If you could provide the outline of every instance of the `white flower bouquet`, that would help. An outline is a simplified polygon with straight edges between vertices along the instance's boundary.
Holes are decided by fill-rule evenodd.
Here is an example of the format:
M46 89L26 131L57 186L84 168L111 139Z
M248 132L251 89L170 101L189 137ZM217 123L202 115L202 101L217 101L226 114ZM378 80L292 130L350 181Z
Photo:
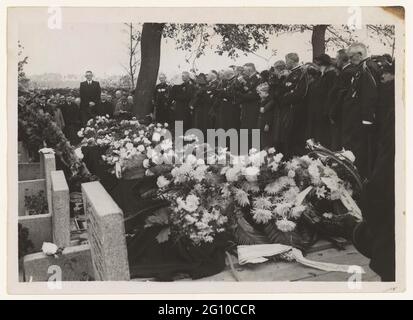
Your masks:
M110 168L111 172L119 178L131 179L144 176L148 169L153 166L168 162L173 155L172 146L172 141L168 137L166 129L167 125L155 124L144 125L134 118L130 120L120 120L109 119L105 117L98 117L89 120L86 128L82 128L78 135L83 138L82 146L97 146L105 149L102 159Z
M161 231L163 235L168 234L174 241L185 240L189 240L193 245L198 246L204 243L212 243L218 234L222 233L227 230L228 218L226 215L226 211L230 202L229 195L224 193L224 186L216 181L217 175L212 171L211 166L206 165L203 160L199 159L192 155L188 155L184 160L182 164L176 165L168 175L157 177L157 184L159 188L158 195L159 198L168 200L169 204L167 220L165 230ZM158 237L158 241L166 241L169 237ZM152 225L148 222L147 227Z

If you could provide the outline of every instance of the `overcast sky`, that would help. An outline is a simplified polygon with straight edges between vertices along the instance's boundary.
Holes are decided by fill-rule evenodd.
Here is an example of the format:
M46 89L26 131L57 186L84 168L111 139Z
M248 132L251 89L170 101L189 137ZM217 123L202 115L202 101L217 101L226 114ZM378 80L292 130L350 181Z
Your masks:
M97 77L104 77L110 75L120 75L125 73L122 64L126 65L128 60L126 45L128 38L124 25L117 23L104 24L100 23L87 24L83 23L70 24L66 23L62 29L49 29L46 24L20 24L19 29L19 38L24 48L24 55L29 56L29 63L24 67L27 75L47 73L74 74L83 74L85 70L93 70ZM225 56L220 56L208 48L205 55L197 60L197 65L200 70L205 72L211 69L223 69L232 64L242 65L247 62L254 62L259 70L266 68L276 60L283 59L286 53L293 51L298 53L302 61L310 61L312 56L310 40L312 35L309 31L302 33L286 34L271 37L268 50L259 50L257 54L266 58L271 56L272 49L277 49L277 56L271 58L268 62L264 59L254 55L242 56L235 61ZM174 40L163 39L162 42L160 71L166 73L169 77L191 67L185 61L186 52L176 50ZM359 40L367 44L371 53L375 54L390 53L390 48L382 45L378 40L374 40L369 38L365 29L356 31ZM335 49L327 53L334 55Z

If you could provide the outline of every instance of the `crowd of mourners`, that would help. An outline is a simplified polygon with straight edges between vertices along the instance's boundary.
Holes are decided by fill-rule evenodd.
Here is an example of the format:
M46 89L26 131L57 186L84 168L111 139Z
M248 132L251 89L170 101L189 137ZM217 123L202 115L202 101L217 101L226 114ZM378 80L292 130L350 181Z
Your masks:
M348 149L355 154L357 168L363 177L369 177L376 154L378 137L388 110L394 109L394 60L388 55L368 57L366 46L361 43L354 43L347 49L339 50L334 58L326 54L318 55L311 63L301 63L297 53L288 53L283 60L276 61L270 69L258 72L252 62L239 67L234 65L224 70L212 70L206 73L184 72L170 81L161 73L153 95L153 111L151 116L154 121L169 124L172 129L175 121L182 121L184 129L197 128L206 134L206 129L248 129L251 144L251 129L260 129L260 148L273 147L287 156L303 154L306 140L310 138L333 150ZM79 143L77 132L95 115L115 117L123 113L131 113L134 105L133 91L123 90L102 90L98 82L93 80L92 71L86 71L86 81L81 83L80 90L73 90L63 93L55 91L28 92L19 96L19 106L37 108L51 114L73 145Z

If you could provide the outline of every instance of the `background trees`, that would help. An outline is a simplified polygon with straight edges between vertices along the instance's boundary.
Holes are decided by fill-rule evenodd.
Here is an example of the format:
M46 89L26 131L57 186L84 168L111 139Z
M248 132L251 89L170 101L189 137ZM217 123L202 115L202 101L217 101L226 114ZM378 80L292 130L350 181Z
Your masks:
M28 56L24 56L23 53L24 48L20 42L19 40L18 43L18 90L21 91L26 91L28 88L29 80L26 76L25 72L24 71L24 67L28 62Z
M141 59L140 54L140 44L141 38L140 25L136 25L132 23L125 23L125 30L124 30L127 34L128 38L126 46L128 55L127 65L122 65L127 73L130 83L131 88L135 88L136 72L138 67L139 67Z

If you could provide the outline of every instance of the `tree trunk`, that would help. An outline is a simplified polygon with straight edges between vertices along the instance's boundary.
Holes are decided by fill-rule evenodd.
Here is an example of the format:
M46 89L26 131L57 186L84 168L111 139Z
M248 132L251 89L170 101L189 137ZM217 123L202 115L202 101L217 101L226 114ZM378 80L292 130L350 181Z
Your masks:
M134 102L133 113L139 120L152 112L152 98L158 74L160 61L160 55L162 32L164 25L163 23L144 23L142 28L141 47L141 63L134 96Z
M314 25L313 28L311 41L312 45L313 53L313 59L319 55L325 53L325 35L327 27L327 25Z
M134 68L133 64L134 60L133 39L133 25L131 22L129 26L130 30L129 36L130 38L129 51L129 72L131 84L131 88L134 88L135 84L134 77Z

